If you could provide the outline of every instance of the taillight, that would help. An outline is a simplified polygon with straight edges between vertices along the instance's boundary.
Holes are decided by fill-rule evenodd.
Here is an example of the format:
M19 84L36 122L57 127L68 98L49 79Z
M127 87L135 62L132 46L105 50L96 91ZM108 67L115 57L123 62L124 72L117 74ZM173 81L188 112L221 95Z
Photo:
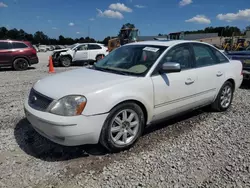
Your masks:
M241 69L241 77L243 74L243 64L241 64L242 68Z
M36 56L37 52L35 48L31 48L32 50L31 49L32 54L35 54Z

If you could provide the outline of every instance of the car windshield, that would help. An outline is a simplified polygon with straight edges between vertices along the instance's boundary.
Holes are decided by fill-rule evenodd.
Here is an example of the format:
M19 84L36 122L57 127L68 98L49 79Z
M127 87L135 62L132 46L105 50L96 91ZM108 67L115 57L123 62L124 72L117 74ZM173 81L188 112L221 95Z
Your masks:
M96 63L94 66L95 69L108 72L112 72L120 74L132 75L137 76L145 76L146 74L159 57L167 48L166 46L150 45L127 45L118 48L114 50L108 55Z
M129 36L131 40L132 40L136 41L138 37L138 31L137 30L133 30L130 32L130 36Z
M74 45L71 45L67 48L72 49L77 45L77 44L72 44Z

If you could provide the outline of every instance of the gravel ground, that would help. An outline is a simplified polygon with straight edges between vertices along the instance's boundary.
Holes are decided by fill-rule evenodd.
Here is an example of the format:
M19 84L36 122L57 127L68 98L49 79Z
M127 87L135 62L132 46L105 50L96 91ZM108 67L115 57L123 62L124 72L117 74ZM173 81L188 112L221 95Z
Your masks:
M0 187L51 187L75 188L82 187L96 188L101 187L250 187L250 97L250 83L244 83L241 89L237 90L232 106L226 113L212 113L205 110L199 110L178 118L150 127L136 145L128 151L116 154L108 154L99 146L65 147L57 145L38 135L30 126L24 115L23 102L33 84L39 79L48 76L48 53L39 53L40 63L23 72L18 72L7 69L0 69ZM55 68L56 73L80 67Z

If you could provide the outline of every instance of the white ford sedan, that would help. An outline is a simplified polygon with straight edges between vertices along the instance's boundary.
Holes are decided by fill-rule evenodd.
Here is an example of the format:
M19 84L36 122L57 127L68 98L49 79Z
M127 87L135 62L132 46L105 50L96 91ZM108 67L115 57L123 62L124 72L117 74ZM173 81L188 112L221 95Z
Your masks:
M142 134L145 127L154 122L168 118L181 113L205 106L209 106L218 111L225 111L230 107L234 92L242 83L242 65L240 61L231 60L213 46L202 42L175 40L177 41L150 41L127 44L113 51L107 56L99 61L92 67L78 69L61 73L42 79L35 83L25 103L25 111L27 118L37 132L54 142L63 145L71 146L100 143L112 152L124 150L132 146Z

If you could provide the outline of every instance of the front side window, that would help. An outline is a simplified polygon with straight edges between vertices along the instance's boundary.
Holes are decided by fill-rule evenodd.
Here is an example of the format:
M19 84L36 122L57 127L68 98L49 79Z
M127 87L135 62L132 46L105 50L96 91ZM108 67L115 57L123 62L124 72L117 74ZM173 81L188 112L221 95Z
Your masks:
M86 50L88 49L87 46L87 45L81 45L77 47L78 52L79 51Z
M201 44L193 44L194 53L196 61L196 67L203 67L213 65L218 63L216 57L217 56L214 56L213 52L209 46Z
M23 43L19 43L13 42L12 45L12 49L18 49L23 48L27 48L28 46Z
M95 64L94 67L95 69L105 71L111 71L115 73L116 72L122 74L132 75L139 76L144 76L149 70L159 57L166 49L167 47L163 46L153 45L126 45L128 46L123 46L116 49Z
M9 45L8 42L0 42L0 50L5 50L9 49Z
M189 46L185 45L182 45L178 46L172 48L174 49L170 49L170 50L162 59L160 63L160 64L167 63L179 63L181 67L182 70L188 69L192 68L192 56L190 51Z
M75 48L77 45L78 44L74 44L72 45L71 45L67 48L71 49Z

